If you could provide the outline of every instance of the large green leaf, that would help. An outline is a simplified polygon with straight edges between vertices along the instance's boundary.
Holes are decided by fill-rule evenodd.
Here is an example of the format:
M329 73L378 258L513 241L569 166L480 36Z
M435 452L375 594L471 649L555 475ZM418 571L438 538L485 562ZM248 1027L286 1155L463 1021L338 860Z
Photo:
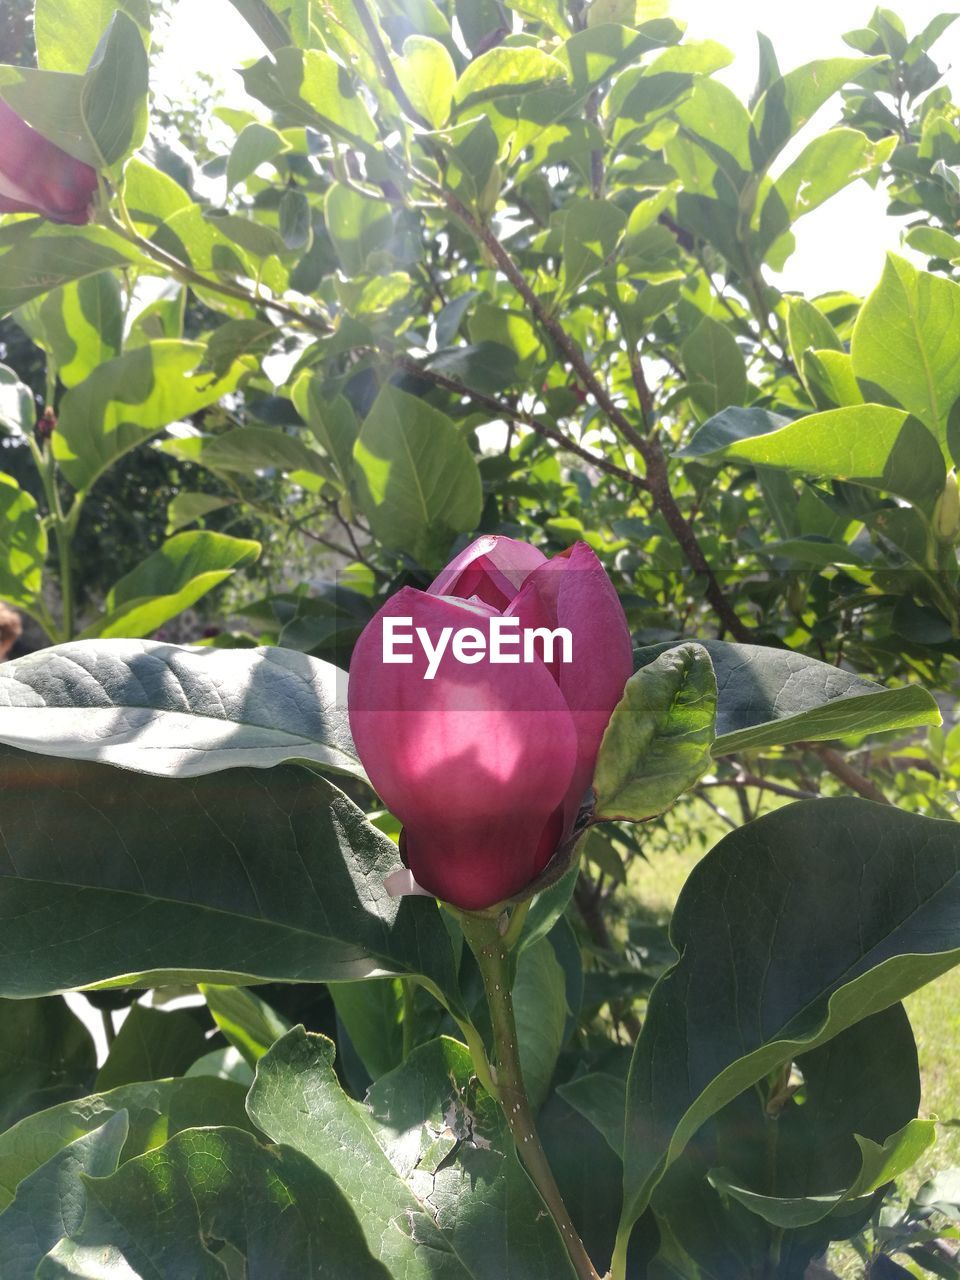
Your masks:
M849 1237L867 1222L880 1197L867 1189L890 1180L896 1169L924 1150L933 1138L934 1123L915 1119L921 1099L916 1045L902 1004L896 1004L847 1028L822 1046L803 1054L730 1102L701 1129L655 1190L654 1210L692 1259L712 1274L762 1275L772 1251L778 1253L780 1275L802 1276L811 1259L822 1254L833 1237Z
M730 834L697 866L683 889L671 926L671 942L681 958L655 986L630 1072L625 1147L625 1206L621 1247L663 1173L706 1119L765 1075L948 970L960 957L960 908L955 887L960 875L960 833L955 823L932 820L859 800L838 799L794 803Z
M0 66L0 96L32 126L77 159L101 170L112 167L143 142L148 124L147 102L149 65L140 27L126 12L114 5L114 10L83 74L62 70L53 71L28 67Z
M134 1083L181 1076L205 1051L205 1030L200 1021L188 1010L166 1010L148 1007L136 1001L132 1006L110 1047L108 1056L97 1076L95 1087L101 1093Z
M549 939L544 937L525 947L519 958L515 983L512 996L522 1071L531 1105L537 1110L547 1097L558 1057L563 1043L567 1012L564 974Z
M129 1134L123 1150L126 1160L161 1145L182 1129L220 1125L243 1127L248 1124L244 1107L244 1088L231 1082L204 1077L124 1085L112 1091L61 1103L28 1116L0 1135L0 1209L6 1209L19 1185L71 1143L93 1131L122 1111L129 1117Z
M873 403L830 410L788 423L765 410L728 408L704 424L680 453L681 457L707 461L727 461L780 468L802 475L852 481L902 496L915 504L930 505L942 490L946 474L944 460L935 439L917 417L895 408Z
M240 1051L251 1066L289 1029L289 1024L249 989L201 983L201 991L218 1026L229 1041ZM370 985L380 985L371 981Z
M312 450L299 437L271 427L245 426L213 436L195 436L164 441L162 446L165 452L215 471L249 473L270 468L287 472L302 471L314 473L325 470L324 458Z
M438 562L456 534L471 531L479 521L483 499L480 473L465 438L442 412L389 384L382 389L363 424L354 449L362 505L377 539L393 550L403 550L426 565Z
M557 1230L519 1164L499 1109L491 1098L477 1092L466 1047L450 1039L435 1040L414 1051L403 1066L374 1083L364 1106L353 1102L342 1092L333 1067L334 1047L330 1041L295 1028L260 1060L247 1106L253 1119L274 1140L295 1148L336 1179L354 1205L370 1249L397 1280L500 1280L514 1270L526 1280L559 1280L573 1275Z
M144 264L147 260L121 238L104 228L92 226L84 228L52 226L38 219L18 222L0 228L0 318L30 301L64 284L96 274L106 269L133 264Z
M265 57L242 72L247 91L288 122L316 128L337 138L362 145L376 142L376 129L356 82L346 69L327 53L319 49L281 48L271 57Z
M81 639L124 637L135 638L156 630L231 576L233 571L256 562L261 550L259 543L205 530L178 533L110 589L105 599L105 612L82 633Z
M439 41L424 35L411 35L404 41L402 58L395 62L398 79L412 105L434 129L440 129L449 119L457 76L454 63L446 47Z
M927 425L948 453L947 428L951 410L960 395L960 286L949 279L920 270L896 255L889 253L879 285L865 303L856 321L851 348L856 377L877 387Z
M568 202L563 223L563 258L562 281L564 292L573 293L585 282L602 270L612 258L618 242L627 222L627 217L619 207L610 201L578 198Z
M48 539L34 498L22 489L12 477L0 472L0 600L12 605L27 608L34 604L40 592L48 548Z
M759 172L765 169L786 144L810 119L813 114L846 83L883 59L879 58L840 57L814 61L803 65L774 80L760 98L753 113L750 144L754 168Z
M37 0L34 15L34 28L39 66L45 70L81 73L85 71L115 12L121 9L146 30L150 23L149 0Z
M389 1280L389 1273L368 1254L353 1210L334 1180L290 1148L268 1148L240 1129L193 1130L175 1136L164 1147L127 1162L110 1178L83 1178L87 1204L83 1223L51 1251L37 1269L38 1280L95 1280L109 1271L143 1280L174 1276L202 1280L223 1280L224 1265L207 1244L215 1240L231 1258L240 1257L246 1275L268 1274L281 1280L326 1274L365 1280Z
M141 32L135 21L118 8L98 47L84 79L81 100L82 117L86 131L93 140L104 167L113 167L144 143L148 127L149 63Z
M356 416L350 402L342 395L331 398L324 394L322 381L309 373L304 373L294 384L291 395L295 407L330 460L343 484L349 488L353 474L353 450L358 432Z
M60 997L52 999L0 1000L0 1129L8 1127L30 1113L90 1088L96 1068L96 1048L85 1026Z
M714 415L731 405L740 405L747 397L748 387L744 357L731 331L719 321L709 316L705 316L682 343L682 357L692 400L706 416Z
M596 819L642 821L663 812L710 767L717 709L717 683L709 653L700 645L691 644L669 649L632 675L605 731L592 784L597 796Z
M66 1235L78 1229L83 1220L87 1200L80 1174L103 1178L115 1172L130 1123L125 1111L113 1115L99 1127L65 1147L21 1183L12 1202L0 1215L0 1272L6 1280L33 1280L37 1267L45 1255Z
M99 765L27 754L4 748L0 773L0 828L4 853L0 876L0 914L5 922L0 948L0 991L19 997L77 987L171 982L330 981L388 974L422 974L458 1003L451 944L434 901L423 897L390 898L382 880L399 865L397 849L340 791L308 770L288 764L269 771L241 770L186 780L157 779Z
M346 674L331 665L290 649L268 648L223 650L185 648L154 641L75 641L0 665L0 739L9 745L45 754L102 762L141 772L174 777L190 777L237 767L269 768L286 760L305 760L363 780L365 775L354 748L346 717Z
M54 453L67 480L76 488L86 490L120 456L170 424L193 415L235 389L247 366L239 361L222 380L199 370L204 353L203 344L162 339L104 364L62 398L58 429L53 438Z
M930 692L917 685L888 689L865 678L793 651L713 640L699 642L709 652L717 678L717 735L712 748L715 757L741 750L923 726L940 724L940 711ZM675 646L668 643L639 649L635 653L635 665L641 668Z
M506 95L514 96L567 78L567 69L561 61L534 47L513 47L502 45L481 54L470 63L457 82L454 94L456 109L461 116L469 109L489 100Z
M94 369L119 354L123 335L123 314L119 279L113 272L101 272L96 275L72 282L48 294L37 307L38 329L30 334L52 357L58 376L66 387L72 387L90 375Z

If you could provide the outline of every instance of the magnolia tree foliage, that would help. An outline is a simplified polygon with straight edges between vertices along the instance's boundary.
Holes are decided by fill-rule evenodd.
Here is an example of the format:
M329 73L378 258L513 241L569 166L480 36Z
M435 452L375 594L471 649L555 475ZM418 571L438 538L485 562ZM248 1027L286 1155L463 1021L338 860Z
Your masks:
M884 1196L930 1149L913 1034L900 1000L960 958L960 840L952 806L960 749L929 690L951 691L959 642L960 116L930 52L953 14L916 33L883 9L846 37L850 54L784 70L762 36L757 88L744 103L717 76L731 56L717 40L691 41L659 0L232 0L264 46L242 76L252 107L222 106L194 166L150 131L151 7L146 0L36 0L36 65L0 65L0 312L46 364L46 400L39 408L22 369L0 367L0 599L35 618L54 646L0 667L0 1276L321 1277L470 1280L821 1276L831 1242L850 1239L926 1274L947 1275L957 1189L934 1182L896 1216ZM780 293L771 278L791 257L797 221L856 180L882 187L907 228L869 295ZM147 559L108 587L96 611L76 607L88 500L118 463L161 453L185 476ZM490 664L387 669L378 648L385 619L404 613L426 630L468 617L482 640L506 616L569 626L577 669L538 659L528 679ZM268 597L243 585L261 543L229 532L231 517L319 542L340 557L327 582ZM688 878L668 933L651 928L627 880L632 860L712 838L727 828ZM150 637L230 578L244 621L203 646L177 647ZM84 990L112 1032L105 1062L59 992Z

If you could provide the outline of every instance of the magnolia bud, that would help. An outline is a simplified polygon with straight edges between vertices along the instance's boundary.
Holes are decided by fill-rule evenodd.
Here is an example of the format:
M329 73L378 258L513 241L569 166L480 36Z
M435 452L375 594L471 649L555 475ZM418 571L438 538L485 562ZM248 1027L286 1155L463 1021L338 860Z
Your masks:
M57 426L57 418L53 409L48 406L36 424L36 433L38 438L42 441L50 440Z
M933 526L935 535L940 542L948 544L954 543L960 533L960 490L955 469L948 473L943 490L936 503L933 515Z

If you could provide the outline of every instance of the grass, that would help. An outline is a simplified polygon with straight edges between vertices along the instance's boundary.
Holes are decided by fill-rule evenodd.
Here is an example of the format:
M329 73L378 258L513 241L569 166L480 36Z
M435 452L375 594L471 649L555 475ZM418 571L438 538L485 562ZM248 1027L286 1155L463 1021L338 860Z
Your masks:
M960 1166L960 966L908 997L905 1004L916 1037L922 1083L921 1116L940 1120L937 1143L901 1182L902 1191L909 1196L933 1173L952 1166ZM636 858L629 868L628 892L663 924L669 919L686 879L704 852L675 846L650 852L648 862ZM843 1280L858 1280L863 1274L863 1266L850 1249L840 1247L830 1260ZM710 845L729 830L717 816L704 809L702 829L710 834ZM737 814L736 800L717 788L711 797L730 814ZM691 814L688 829L694 829Z

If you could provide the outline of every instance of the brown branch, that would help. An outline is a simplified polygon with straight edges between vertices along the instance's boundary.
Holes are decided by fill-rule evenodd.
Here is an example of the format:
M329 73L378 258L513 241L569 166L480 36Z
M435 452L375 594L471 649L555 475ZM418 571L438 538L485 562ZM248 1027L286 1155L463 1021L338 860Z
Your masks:
M367 5L365 0L354 0L354 7L357 15L371 44L371 51L383 75L387 86L407 116L423 128L428 130L432 128L429 122L416 110L402 86L388 51L382 40L379 28Z
M755 788L793 799L819 799L819 793L813 790L798 789L750 773L738 773L735 777L728 779L719 778L700 782L700 788Z
M841 753L835 749L818 743L803 743L798 745L817 754L826 768L831 773L846 786L868 800L887 805L891 803L881 790L847 761Z
M398 368L461 396L467 397L507 422L520 422L532 429L543 437L551 440L598 469L621 480L640 492L649 492L649 487L645 479L628 471L580 446L558 429L533 414L470 387L456 379L437 372L410 357L400 356L393 361Z
M577 375L580 381L624 439L634 445L646 464L649 489L654 502L694 571L706 579L705 593L725 628L739 641L750 639L750 630L739 618L727 600L701 549L692 525L685 517L673 497L663 451L658 442L646 439L629 420L594 372L577 343L571 338L533 290L510 254L490 228L482 222L451 192L439 187L438 192L451 212L481 243L522 298L543 329Z

